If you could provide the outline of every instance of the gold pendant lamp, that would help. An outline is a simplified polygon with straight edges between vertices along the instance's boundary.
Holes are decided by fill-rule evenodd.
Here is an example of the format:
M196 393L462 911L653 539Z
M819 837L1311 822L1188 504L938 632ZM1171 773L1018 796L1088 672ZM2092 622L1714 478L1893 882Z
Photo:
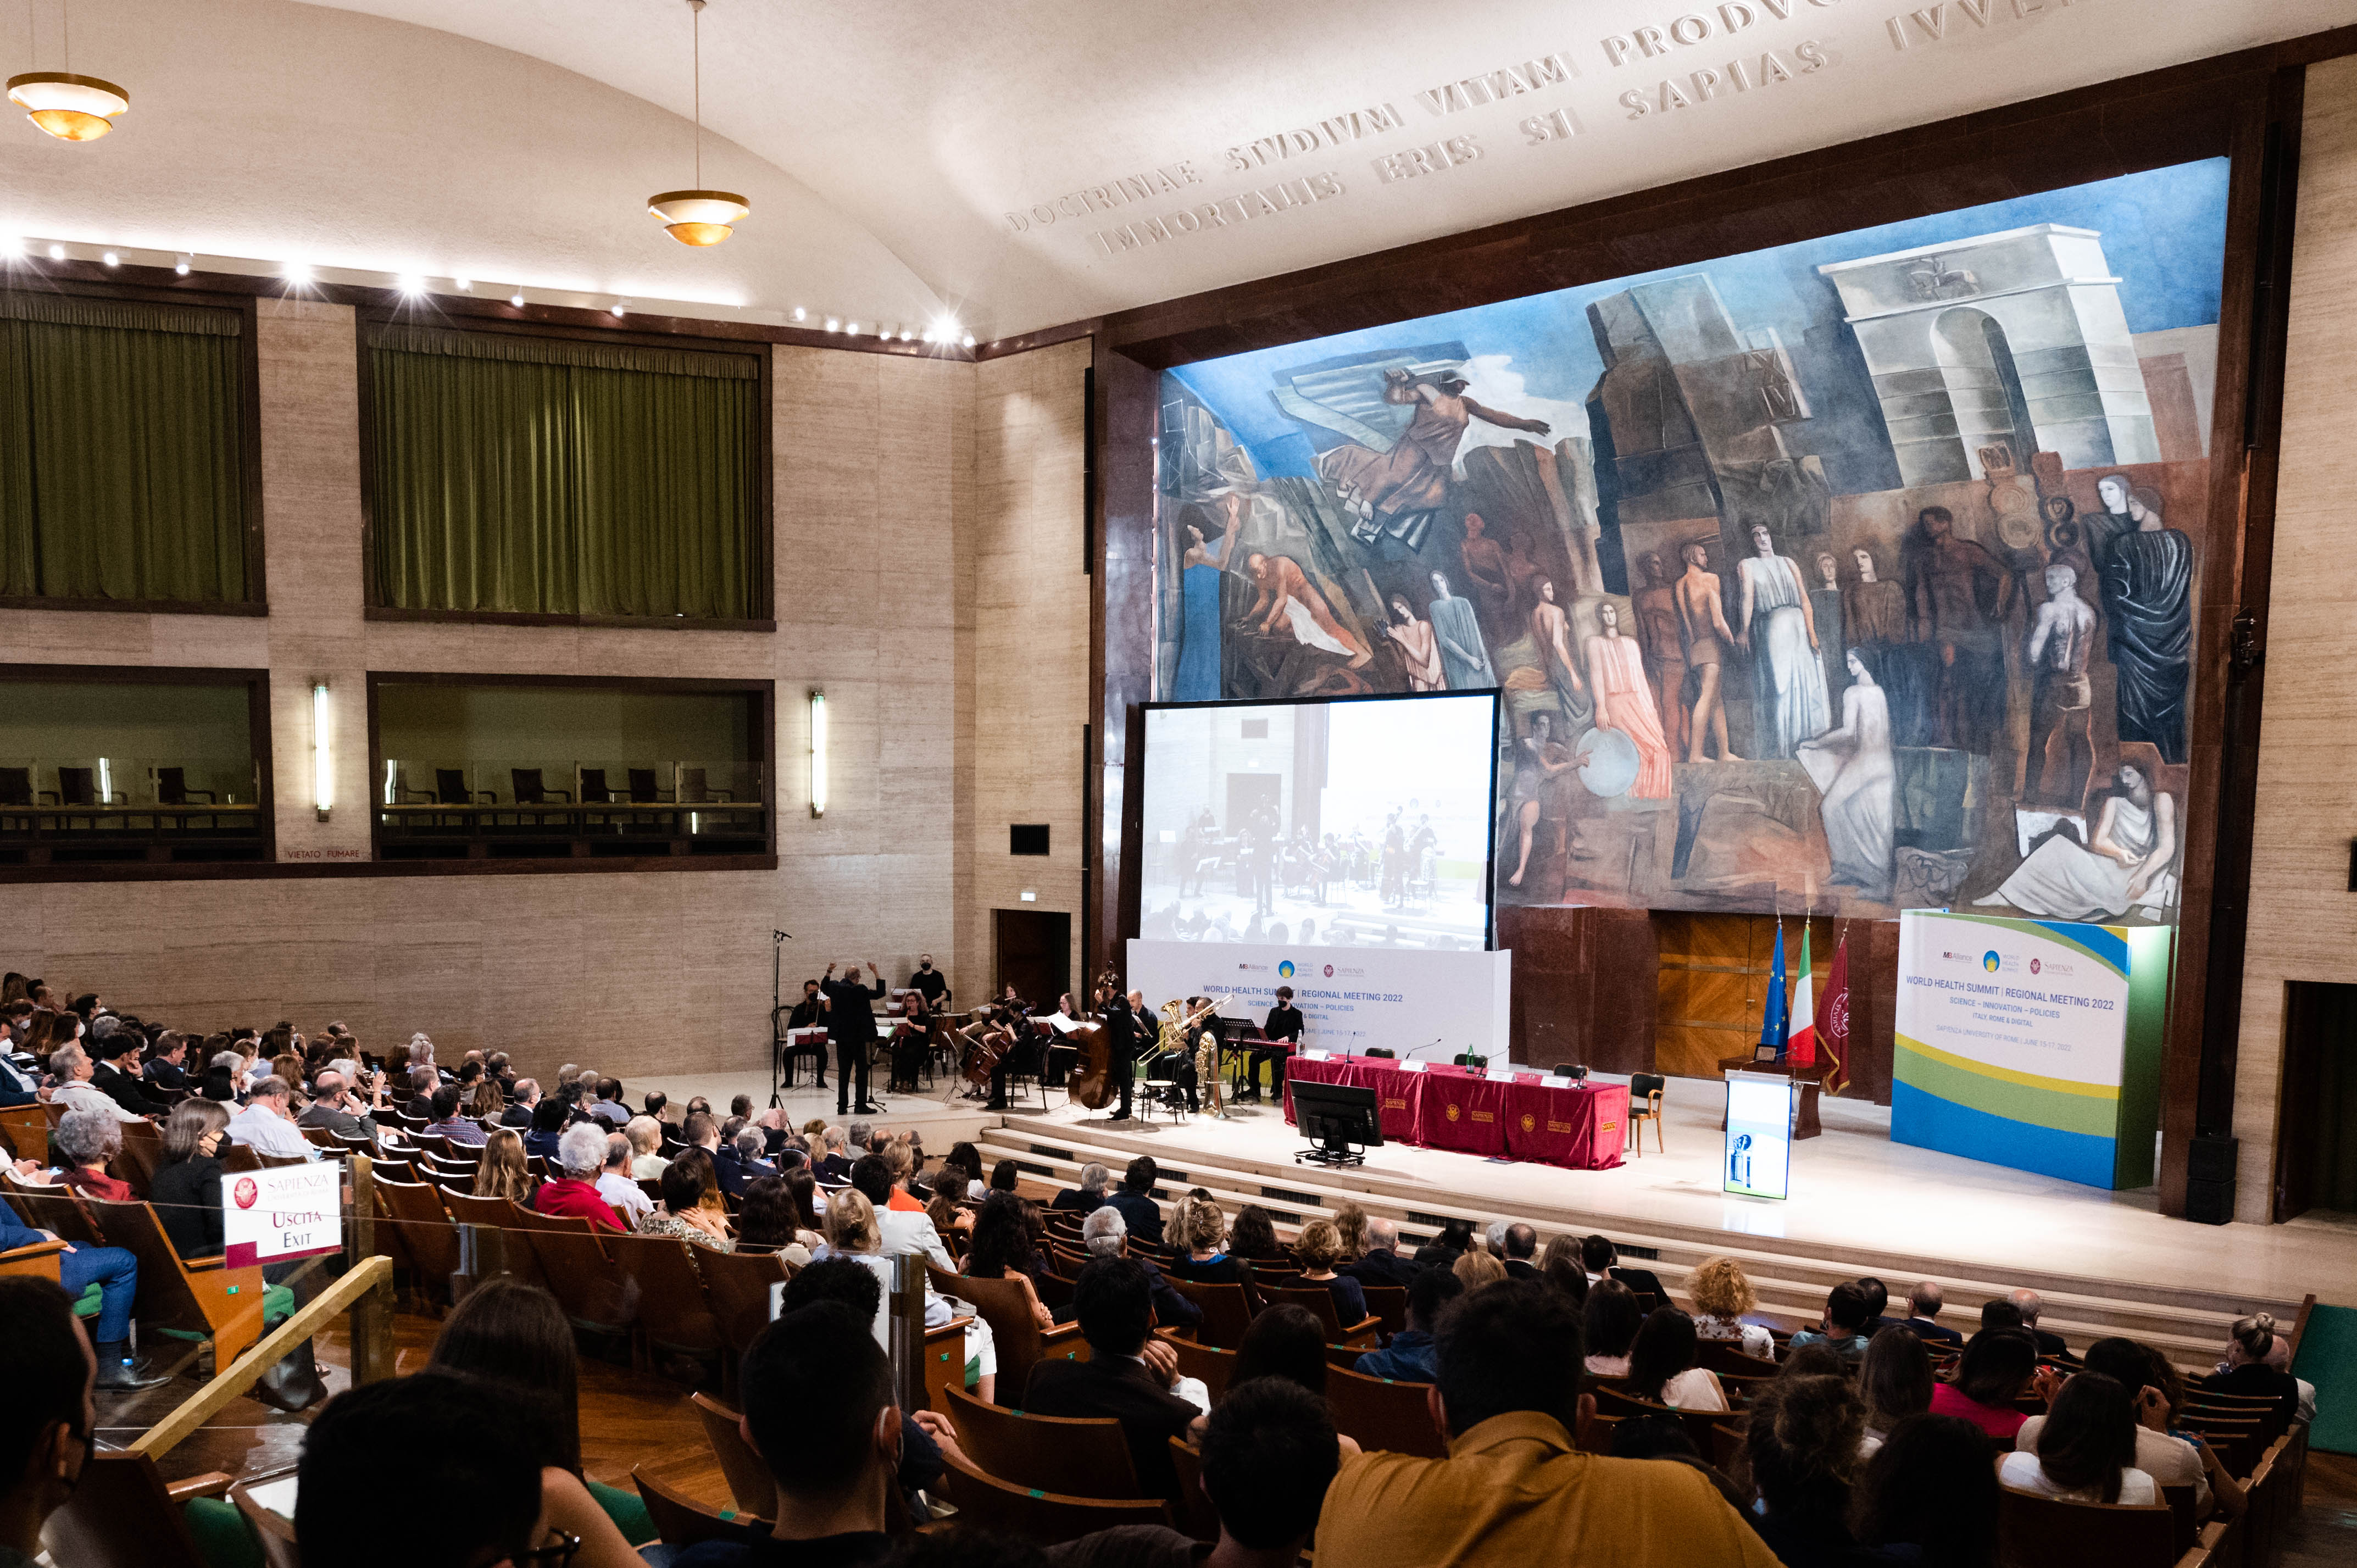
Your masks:
M89 142L103 136L113 129L113 120L129 109L128 91L106 80L64 72L28 71L10 78L6 85L8 98L24 109L34 124L51 136L70 142ZM70 9L61 4L60 14L63 59L70 66Z
M742 195L726 191L697 188L658 193L648 199L649 213L665 224L666 231L683 244L705 248L724 242L733 233L733 225L749 214L749 202ZM696 180L701 186L700 68L700 17L706 0L685 0L692 12Z

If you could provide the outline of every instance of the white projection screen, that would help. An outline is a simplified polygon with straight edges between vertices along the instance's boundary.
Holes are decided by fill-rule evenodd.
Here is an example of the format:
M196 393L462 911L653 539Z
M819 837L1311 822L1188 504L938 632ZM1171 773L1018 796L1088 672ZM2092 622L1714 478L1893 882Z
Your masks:
M1147 704L1145 714L1140 939L1463 950L1488 947L1497 698L1485 693L1234 703Z

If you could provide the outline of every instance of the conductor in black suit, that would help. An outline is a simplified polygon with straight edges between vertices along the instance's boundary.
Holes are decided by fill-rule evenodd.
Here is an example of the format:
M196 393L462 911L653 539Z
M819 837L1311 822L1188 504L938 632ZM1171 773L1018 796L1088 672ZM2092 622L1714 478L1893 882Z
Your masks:
M1149 1498L1176 1498L1178 1491L1168 1439L1184 1438L1210 1402L1200 1383L1178 1376L1175 1353L1152 1338L1151 1281L1138 1262L1124 1257L1098 1257L1083 1267L1073 1286L1075 1316L1092 1355L1088 1362L1042 1359L1034 1364L1021 1398L1022 1409L1034 1415L1117 1420L1129 1447L1142 1492Z
M869 1098L869 1053L877 1034L871 1004L888 993L879 967L871 961L868 967L878 978L872 989L860 983L861 968L850 965L840 982L834 978L836 964L831 962L820 987L826 999L829 1036L835 1047L838 1073L838 1117L852 1113L850 1100L856 1073L857 1111L861 1115L880 1113Z

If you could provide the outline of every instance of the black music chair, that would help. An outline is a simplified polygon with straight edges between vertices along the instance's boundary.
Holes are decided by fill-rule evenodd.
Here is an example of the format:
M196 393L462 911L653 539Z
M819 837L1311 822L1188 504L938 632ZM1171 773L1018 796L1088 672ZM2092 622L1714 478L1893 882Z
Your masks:
M71 807L93 807L114 803L113 800L101 800L98 793L95 768L61 767L59 770L62 804Z
M663 799L658 788L656 771L651 768L630 768L627 770L629 800L633 803L642 804L658 803Z
M37 796L33 787L33 770L29 768L0 768L0 807L33 807L37 802ZM41 792L38 798L56 802L57 795L49 792Z
M470 790L467 786L464 770L459 768L436 768L435 772L436 783L436 803L445 805L470 805L480 802L497 803L496 792Z
M580 801L584 804L606 804L613 802L614 797L606 781L606 770L602 768L584 768L578 770L578 789Z
M154 770L157 800L163 805L191 805L199 796L207 803L216 803L218 798L213 790L193 789L187 786L185 768L180 767L159 767Z
M549 787L544 783L541 768L512 768L511 771L513 801L519 805L544 805L551 803L550 797L561 798L567 804L573 803L571 791Z
M733 793L726 790L708 789L706 783L707 770L703 768L683 768L679 769L677 797L681 803L695 803L733 802Z

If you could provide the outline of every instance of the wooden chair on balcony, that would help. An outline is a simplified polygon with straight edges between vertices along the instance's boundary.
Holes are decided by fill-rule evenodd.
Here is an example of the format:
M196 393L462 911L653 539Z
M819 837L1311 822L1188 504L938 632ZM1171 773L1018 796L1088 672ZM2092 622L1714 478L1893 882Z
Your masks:
M734 802L732 791L709 788L707 784L707 768L681 767L677 775L676 800L682 803L698 803Z
M629 800L633 803L641 804L662 803L666 799L659 789L656 769L631 768L627 772Z
M52 792L35 792L33 771L30 768L0 768L0 807L32 808L42 800L56 803L57 796Z
M435 772L436 783L434 797L436 803L447 806L469 806L479 803L497 803L496 792L473 790L468 785L464 770L460 768L436 768Z
M167 806L185 806L196 803L199 796L206 804L217 803L216 791L188 787L186 770L184 767L157 767L152 774L158 803Z
M569 804L573 803L572 791L545 785L541 768L511 768L511 771L512 800L516 805L544 805L552 803L552 796Z

